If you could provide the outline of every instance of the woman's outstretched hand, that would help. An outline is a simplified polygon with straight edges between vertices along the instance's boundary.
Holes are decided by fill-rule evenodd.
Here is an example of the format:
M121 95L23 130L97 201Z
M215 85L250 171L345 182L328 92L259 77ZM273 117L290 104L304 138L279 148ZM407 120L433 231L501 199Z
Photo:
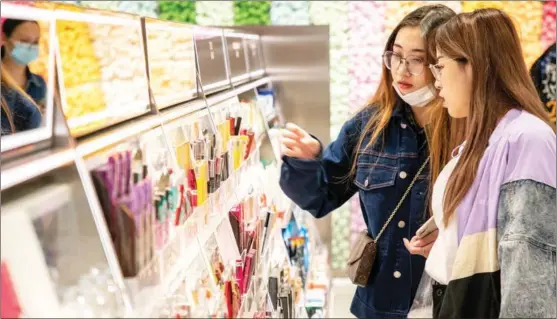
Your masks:
M282 133L281 139L283 155L290 157L301 159L315 159L321 151L321 146L319 142L308 133L301 128L294 124L288 123Z
M423 238L419 239L416 235L409 241L405 237L403 240L406 247L409 252L414 255L421 255L427 258L433 245L438 237L438 231L437 229Z

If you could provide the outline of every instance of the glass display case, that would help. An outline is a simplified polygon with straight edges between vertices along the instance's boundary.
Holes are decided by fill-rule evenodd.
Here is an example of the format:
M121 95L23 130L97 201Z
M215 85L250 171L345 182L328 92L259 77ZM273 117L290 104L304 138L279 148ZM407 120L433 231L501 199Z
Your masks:
M265 73L265 67L263 53L260 36L256 34L244 34L244 42L249 71L250 79L253 80L263 77Z
M150 83L152 94L158 108L160 109L190 100L196 97L197 93L197 85L195 52L193 38L193 26L151 18L144 18L145 23L146 41L148 56L148 68L150 76Z
M58 46L57 58L58 74L61 91L62 108L72 135L78 137L146 113L150 111L148 84L140 16L111 13L76 7L73 11L60 9L56 9L57 25L56 35Z
M250 76L248 72L248 63L246 55L245 47L244 43L245 35L241 33L236 32L233 30L228 30L224 29L224 38L226 42L227 56L230 72L231 82L236 85L244 83L249 80Z
M53 134L55 83L54 63L55 59L54 41L55 37L56 23L51 11L44 9L10 3L2 3L1 17L3 22L3 32L9 33L9 35L3 33L4 41L2 48L3 59L2 72L2 96L6 109L2 108L2 134L0 146L2 153L41 142L50 141ZM16 89L19 77L22 72L27 72L26 67L32 78L25 90L29 98L16 98L20 94ZM31 60L21 54L30 49L36 52L36 59ZM19 117L25 113L25 118ZM5 30L9 24L9 31ZM25 106L25 112L21 112ZM19 114L16 118L15 114Z
M35 182L19 186L15 189L2 192L2 216L1 220L2 232L2 263L9 267L11 278L23 315L27 317L43 317L47 314L54 317L88 318L93 317L122 317L126 310L123 292L114 277L107 258L106 247L103 243L101 234L103 230L99 225L88 205L88 201L75 165L55 171Z
M195 27L194 32L194 36L197 56L202 88L205 94L213 93L230 87L229 71L226 64L224 39L222 29L203 27Z

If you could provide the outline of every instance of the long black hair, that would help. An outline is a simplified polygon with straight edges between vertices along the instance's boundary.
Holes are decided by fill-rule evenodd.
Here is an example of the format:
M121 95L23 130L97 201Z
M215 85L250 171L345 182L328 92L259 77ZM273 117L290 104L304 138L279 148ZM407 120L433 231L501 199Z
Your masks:
M15 19L7 18L2 24L2 32L5 37L8 38L11 36L18 26L24 23L29 22L39 25L37 21L33 20L27 20ZM3 59L5 55L5 49L3 45L1 48L1 58Z

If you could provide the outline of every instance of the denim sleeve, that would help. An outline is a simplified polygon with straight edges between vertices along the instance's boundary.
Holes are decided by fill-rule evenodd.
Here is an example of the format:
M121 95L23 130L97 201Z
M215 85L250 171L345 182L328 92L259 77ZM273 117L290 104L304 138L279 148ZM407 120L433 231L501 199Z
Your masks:
M330 144L323 152L319 159L313 160L305 160L288 157L283 157L283 163L281 169L280 185L285 194L302 209L307 211L317 218L323 217L343 204L355 194L356 188L352 183L349 175L354 155L354 149L358 141L360 134L361 113L345 123L340 132L337 139Z
M555 230L557 226L557 213L555 209L556 189L548 185L530 180L520 180L503 185L499 196L498 231L500 237L499 242L498 253L501 272L501 301L500 318L556 318L557 314L556 279L556 243Z

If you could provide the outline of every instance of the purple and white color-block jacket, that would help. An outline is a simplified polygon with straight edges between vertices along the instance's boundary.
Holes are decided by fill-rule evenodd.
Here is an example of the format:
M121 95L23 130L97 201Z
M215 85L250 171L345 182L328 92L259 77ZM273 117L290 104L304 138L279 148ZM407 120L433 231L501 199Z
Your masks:
M556 136L553 130L541 120L527 112L513 109L504 116L493 133L479 166L474 183L457 209L458 246L450 280L447 286L435 285L425 272L412 307L409 317L450 318L557 318L556 275L556 234L557 222L556 187Z

